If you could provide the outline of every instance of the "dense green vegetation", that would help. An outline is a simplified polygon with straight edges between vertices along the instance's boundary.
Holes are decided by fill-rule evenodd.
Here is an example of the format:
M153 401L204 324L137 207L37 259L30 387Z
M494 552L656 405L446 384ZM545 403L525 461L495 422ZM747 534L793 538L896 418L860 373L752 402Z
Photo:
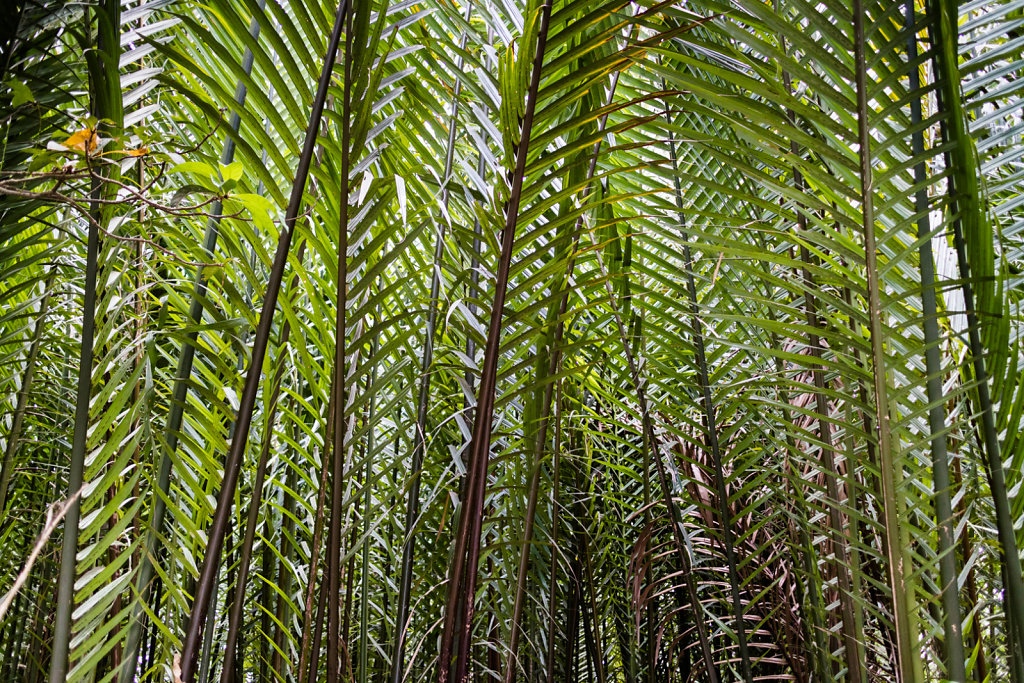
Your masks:
M1024 0L847 0L635 0L89 0L10 0L0 17L0 595L0 679L7 681L565 682L956 681L1024 683L1024 474L1024 279Z

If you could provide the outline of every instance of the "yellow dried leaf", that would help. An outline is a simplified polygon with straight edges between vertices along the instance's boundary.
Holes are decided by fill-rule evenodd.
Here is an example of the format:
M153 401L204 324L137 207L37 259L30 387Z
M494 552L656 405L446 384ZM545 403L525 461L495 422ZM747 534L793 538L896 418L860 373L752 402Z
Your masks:
M135 149L127 151L127 155L131 157L138 157L146 155L149 153L148 147L140 147Z
M92 152L97 148L99 140L98 136L95 130L91 128L83 128L70 136L62 145L70 149L76 149L80 151Z

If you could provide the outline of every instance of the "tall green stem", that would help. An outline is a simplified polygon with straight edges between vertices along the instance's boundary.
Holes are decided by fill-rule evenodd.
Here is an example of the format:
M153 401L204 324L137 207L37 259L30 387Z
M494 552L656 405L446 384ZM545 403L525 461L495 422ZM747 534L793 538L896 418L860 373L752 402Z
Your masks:
M421 474L427 439L426 434L432 372L434 341L438 317L441 263L444 251L444 231L439 225L435 244L426 330L420 364L419 390L417 404L417 417L409 475L410 482L404 527L404 539L392 654L390 683L401 683L404 675L404 661L407 625L409 614L415 557L415 528L420 512L420 500ZM446 213L449 201L462 80L460 72L456 77L451 103L451 112L443 177L442 206ZM470 0L464 15L467 22L471 16L473 4ZM463 60L460 54L455 67L461 71ZM459 47L464 49L467 39L464 32Z
M935 270L931 239L926 167L923 160L914 167L915 183L919 188L915 196L915 209L918 215L917 236L920 242L919 253L923 323L926 347L925 354L929 428L931 436L932 465L938 547L939 573L944 634L943 644L947 678L956 683L967 683L966 664L959 597L955 529L951 494L952 490L947 445L942 381L943 373L941 360ZM915 68L910 71L911 112L913 156L924 158L924 136L918 125L922 122L922 109L919 70ZM908 61L914 62L918 55L915 0L908 0L906 4L906 18Z
M204 626L210 596L231 511L235 490L248 437L278 296L316 142L341 33L348 7L347 0L341 0L336 15L334 27L330 36L290 199L285 215L285 222L274 258L253 345L252 354L235 424L235 431L225 463L224 475L216 509L187 627L182 652L182 679L184 683L193 683L199 643Z
M119 677L123 681L131 680L137 669L140 642L145 631L147 619L146 607L150 602L151 586L155 572L154 566L166 515L166 498L169 493L174 454L176 450L187 400L188 389L195 357L197 332L188 330L179 355L166 429L166 446L162 449L149 529L136 583L137 601L132 610ZM201 323L206 300L207 278L203 268L198 267L194 277L194 291L188 319L194 326ZM213 255L217 245L222 205L218 199L212 207L203 241L203 253ZM222 150L220 162L226 166L234 160L235 144L229 134ZM251 74L255 55L247 47L240 62L245 76ZM236 85L234 101L238 107L243 107L248 90L241 78ZM241 117L237 111L232 111L228 126L236 134L240 129ZM260 32L260 25L255 17L251 20L249 32L252 39L256 41ZM266 0L257 0L258 7L263 10Z
M853 0L855 70L861 188L861 205L863 222L870 339L874 384L875 418L881 485L881 502L887 539L887 561L895 628L899 681L909 683L923 680L920 658L917 652L916 610L913 597L914 590L911 580L913 573L908 550L904 541L906 530L899 489L902 467L891 433L880 285L878 272L874 206L874 187L871 152L871 128L868 103L865 22L866 17L861 0Z
M65 516L58 589L55 610L54 638L49 679L51 683L63 683L67 675L69 663L81 500L79 493L83 487L85 455L87 447L92 389L93 349L100 250L99 231L102 223L110 219L110 211L101 207L101 200L110 196L110 188L102 186L104 177L116 175L116 167L105 166L92 178L90 218L88 229L81 340L75 414L67 494L73 500ZM123 123L123 111L117 65L120 53L120 0L102 0L94 10L97 21L97 38L95 48L87 54L90 85L91 111L95 119L111 121L115 135Z
M993 239L986 208L978 180L980 173L975 145L967 126L967 119L961 101L958 57L957 0L930 0L929 9L934 14L935 64L939 77L941 106L947 113L943 133L946 141L952 143L947 159L952 171L950 195L956 208L954 237L966 306L971 363L978 399L981 438L984 446L986 471L996 516L997 531L1005 573L1007 619L1013 621L1018 635L1024 626L1024 587L1019 550L1011 511L1002 460L1002 450L996 426L990 390L986 353L1003 351L985 347L980 329L979 310L975 308L975 289L979 289L978 303L981 313L990 311L985 299L991 295L994 268L988 261ZM1018 662L1024 661L1024 642L1019 641L1008 648L1012 658Z
M341 162L337 264L334 370L331 388L334 429L331 450L331 495L327 566L327 593L329 597L327 616L327 680L338 681L340 666L340 587L342 512L344 493L345 447L346 430L345 410L347 405L346 384L347 305L348 301L348 256L350 185L350 124L354 50L355 46L352 33L353 14L367 11L361 2L357 10L355 0L350 0L351 4L347 17L346 37L344 53L344 73L341 130Z

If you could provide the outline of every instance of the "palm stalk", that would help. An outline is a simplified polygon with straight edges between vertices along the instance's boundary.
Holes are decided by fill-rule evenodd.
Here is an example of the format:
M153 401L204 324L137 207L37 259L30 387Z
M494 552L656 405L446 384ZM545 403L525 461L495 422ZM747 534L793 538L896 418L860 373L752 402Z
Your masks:
M244 601L259 515L263 498L263 491L273 438L278 406L286 364L281 361L272 379L272 391L268 404L265 430L255 476L253 481L235 586L236 600L230 605L228 630L226 638L225 657L222 673L222 683L230 683L235 667L235 653L242 624ZM291 334L291 323L286 320L283 326L280 337L280 345L283 349L288 346ZM306 242L302 240L296 254L296 258L301 264L305 252ZM294 276L290 285L294 288L299 277ZM317 152L317 162L320 156ZM262 185L257 189L262 191ZM239 373L244 368L239 367Z
M448 597L441 642L438 675L440 683L448 683L457 616L461 622L463 631L458 651L455 681L463 683L468 671L469 648L479 553L484 494L490 445L503 314L508 284L516 226L518 219L533 121L544 58L546 41L553 0L543 0L536 49L524 116L522 120L510 195L504 209L506 217L502 240L489 328L482 367L472 438L469 451L470 466L455 544L455 550L448 581Z
M211 627L206 630L203 636L202 648L199 657L198 680L204 683L213 683L212 673L213 653L216 619L221 587L220 577L226 567L228 571L227 582L229 586L228 602L230 603L233 586L230 557L232 557L234 549L234 541L230 524L226 532L227 542L226 554L228 561L226 565L219 565L215 578L215 587L210 596L209 610L212 614L211 621Z
M945 141L953 143L946 161L951 170L950 196L957 211L954 223L954 238L966 306L970 356L980 415L980 430L984 447L986 471L996 516L996 523L1005 574L1008 624L1012 622L1018 635L1024 623L1024 590L1019 549L1010 508L1000 444L990 392L986 353L1002 351L984 347L978 315L992 309L992 267L989 261L992 244L987 212L978 182L978 164L976 148L967 126L967 119L961 103L957 40L957 3L953 0L942 0L928 3L934 18L935 65L942 86L939 92L941 106L949 113L942 128ZM1010 648L1012 660L1024 662L1023 638ZM981 289L978 302L982 309L975 308L975 286Z
M149 603L154 572L154 565L166 514L166 498L169 494L173 462L187 402L188 389L194 363L198 332L188 331L179 356L166 429L166 445L161 454L148 536L141 558L136 585L137 604L133 608L119 675L121 679L128 680L135 675L138 659L138 648L146 628L147 617L145 607ZM193 325L201 325L209 280L200 266L194 275L194 291L188 318ZM214 202L203 240L203 253L213 256L218 241L222 201ZM235 144L229 134L222 151L219 163L226 165L234 162ZM247 47L241 59L242 70L248 76L252 70L255 55ZM235 88L235 102L238 107L244 106L247 92L244 82L240 79ZM239 112L233 111L227 127L237 135L241 124ZM259 37L260 25L255 16L250 22L249 35L254 40ZM265 8L265 0L256 0L260 9Z
M65 517L55 612L54 635L49 676L50 683L63 683L68 673L71 638L81 502L93 383L93 352L100 250L100 223L109 219L110 211L102 206L101 200L111 195L111 188L104 186L103 178L116 178L116 172L107 165L92 178L90 217L88 230L82 325L73 436L70 458L67 495L71 502ZM95 8L97 31L95 49L88 56L90 83L91 112L97 119L111 121L115 135L123 122L123 113L120 85L116 67L120 53L119 31L121 6L119 0L103 0Z
M286 210L284 228L278 243L253 343L252 354L235 425L235 432L226 460L223 480L216 510L208 541L188 623L182 653L182 679L184 683L193 683L198 645L203 629L210 596L233 501L234 494L249 433L274 312L308 175L342 29L348 6L347 0L341 0L336 15L334 27L330 36L321 74L288 206Z
M435 244L426 328L421 358L414 442L409 474L410 482L403 535L404 539L396 610L394 642L392 646L390 683L399 683L403 680L406 637L415 561L415 529L420 513L420 501L421 475L427 440L426 434L431 385L434 344L438 317L441 263L444 251L444 231L439 224ZM452 97L444 172L444 185L441 198L442 207L446 212L449 203L459 110L459 98L462 84L461 75L457 75ZM471 0L464 11L466 22L471 18L473 5ZM460 43L460 51L465 49L467 35L463 33ZM463 60L461 54L456 63L456 69L462 70Z
M979 683L984 683L988 676L988 666L984 649L981 631L981 617L975 567L971 566L967 572L965 589L967 594L967 613L971 615L967 628L972 642L970 644L971 658L975 660L973 668L973 679ZM961 555L965 558L971 558L973 549L969 533L962 533L960 540ZM959 488L963 485L962 471L959 459L954 459L952 465L953 485ZM966 506L961 496L956 513L966 517Z
M340 630L340 580L342 513L344 491L346 422L345 415L347 396L345 391L348 288L348 266L350 155L351 151L350 126L353 68L353 14L367 11L353 0L347 18L344 64L341 140L341 162L337 267L334 371L331 389L334 427L331 452L331 497L327 554L327 593L329 597L327 611L327 680L338 680L340 661L339 645L342 634Z
M901 461L895 457L890 426L891 416L887 393L886 361L882 325L882 307L878 271L871 150L871 136L867 88L866 42L864 25L865 17L861 0L853 0L854 44L862 208L870 338L874 383L875 419L881 483L881 496L887 540L886 546L893 615L895 624L899 679L905 683L922 680L921 664L917 651L917 633L915 621L914 589L910 581L913 572L905 543L904 517L899 491Z
M926 347L927 398L930 405L928 412L935 496L935 509L938 545L940 589L944 635L943 644L947 679L956 682L967 682L966 664L959 599L955 525L951 494L952 489L947 448L942 377L935 271L927 192L925 163L921 161L914 168L914 179L919 188L915 196L915 208L918 213L917 234L920 243L919 252L923 324ZM919 71L913 68L910 73L909 89L915 95L911 101L911 121L916 129L911 138L915 157L924 156L924 134L918 127L922 119ZM907 49L910 62L918 57L915 3L911 0L906 4Z

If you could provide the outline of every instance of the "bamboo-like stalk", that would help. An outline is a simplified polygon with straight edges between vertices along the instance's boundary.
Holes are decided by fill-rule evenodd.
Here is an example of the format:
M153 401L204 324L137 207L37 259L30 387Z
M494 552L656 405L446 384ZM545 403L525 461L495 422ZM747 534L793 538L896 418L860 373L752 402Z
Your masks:
M967 677L959 597L954 518L951 493L952 489L948 457L942 381L943 376L940 348L935 270L931 239L926 167L924 160L924 133L919 127L922 120L921 86L918 68L909 72L909 90L911 94L912 147L914 156L922 159L914 168L915 183L919 188L915 195L915 209L918 215L917 236L920 242L919 253L923 326L926 348L926 390L929 404L928 417L931 445L938 549L940 590L944 636L942 642L947 678L953 681L966 683ZM918 56L916 1L907 0L905 12L906 19L908 60L913 63Z
M342 677L347 681L354 681L354 674L350 647L351 639L351 632L356 554L351 551L345 571L345 583L343 616L339 638L341 662L339 670ZM348 547L354 547L358 537L358 524L359 520L357 511L349 534ZM361 479L361 472L356 472L355 477L357 486L362 484Z
M332 385L334 430L331 451L331 496L327 558L327 653L326 674L329 681L337 681L340 669L341 621L339 598L340 592L342 512L344 493L346 423L345 414L347 405L346 384L347 311L348 297L348 261L351 142L350 127L354 50L356 46L353 40L353 14L368 11L363 5L350 0L350 10L347 16L342 88L341 159L337 264L334 372Z
M104 177L117 179L116 165L105 165L93 179L90 195L90 218L88 229L81 339L73 434L68 481L67 495L72 501L65 516L55 612L54 636L49 677L50 683L63 683L68 673L76 572L80 513L92 391L93 351L100 251L100 225L109 219L111 211L100 203L112 193L110 187L104 187ZM110 121L115 135L124 123L120 84L116 68L120 51L120 20L121 6L119 0L101 0L94 10L97 22L96 49L88 53L90 109L96 119Z
M984 446L986 471L996 516L996 524L1006 578L1007 618L1015 623L1018 635L1024 626L1024 581L1003 466L1001 449L990 392L986 352L997 350L984 348L975 301L975 288L980 286L979 304L986 307L992 305L983 300L991 295L992 283L984 281L987 268L979 256L992 248L988 216L978 181L980 173L975 144L969 130L960 95L960 76L958 60L958 17L956 0L930 0L927 7L932 14L933 42L937 45L933 58L938 76L940 109L948 114L942 129L944 141L954 143L947 154L947 166L953 171L948 193L957 211L953 222L954 238L966 307L971 368L976 385L982 442ZM1024 642L1024 637L1009 648L1013 661L1024 662Z
M156 669L152 665L154 661L157 650L158 629L154 624L150 624L147 645L145 662L147 663L147 669L143 675L143 681L153 681L156 676ZM164 592L164 586L163 581L156 581L154 601L159 604Z
M568 612L566 661L565 668L567 680L575 680L579 677L578 654L578 646L580 625L580 609L578 573L578 561L573 561L570 565L567 580L569 584L567 612Z
M187 401L188 388L193 368L198 332L187 330L179 355L172 392L172 398L165 431L166 446L161 453L149 529L135 585L137 601L132 610L119 676L120 680L131 680L137 669L139 645L145 630L148 617L145 608L150 602L151 585L155 572L154 561L158 550L166 513L166 498L169 492L173 461ZM202 267L197 267L194 277L193 295L188 314L191 325L199 325L202 321L208 283L206 274ZM222 202L218 200L212 205L203 240L203 253L213 255L218 241ZM235 143L229 134L222 149L220 164L227 165L234 161ZM236 85L234 100L239 109L244 105L248 89L240 78ZM247 46L242 56L241 65L243 73L248 76L253 69L254 55ZM236 134L240 129L241 117L237 111L232 111L227 127ZM255 17L250 21L249 34L254 41L259 37L260 25ZM257 0L257 5L262 12L267 0Z
M348 0L341 0L336 15L334 27L330 36L321 74L291 195L285 215L285 224L278 243L253 344L252 355L235 423L235 432L225 463L225 471L200 575L186 631L181 658L183 683L194 683L195 663L199 641L204 626L209 597L221 550L249 432L277 300L308 175L342 29L348 8Z
M880 494L886 534L887 568L896 638L899 680L905 683L922 680L921 662L917 652L916 610L912 581L913 571L905 541L906 534L905 519L899 494L902 465L896 454L891 434L882 313L875 232L874 195L867 79L867 44L864 24L866 17L862 7L862 0L854 0L853 7L854 52L861 189L861 205L864 242L871 356L874 379L875 420L881 484Z
M264 510L264 532L261 545L261 582L257 606L255 611L254 618L258 616L260 625L257 652L258 672L257 681L270 681L271 677L269 668L271 656L270 651L270 640L273 629L272 615L275 604L274 593L272 588L276 565L276 559L273 545L271 541L271 530L279 525L274 524L275 520L271 516L271 507ZM270 481L274 481L275 472Z
M455 632L456 615L461 619L463 632L458 651L455 681L462 683L468 669L469 647L478 564L484 497L496 387L497 368L504 308L529 147L553 0L544 0L538 32L538 39L512 179L511 193L505 207L506 221L502 235L501 250L496 276L496 285L478 395L469 459L471 464L455 544L455 551L449 576L449 592L441 641L438 673L439 683L448 683ZM461 609L455 614L461 601Z
M743 678L748 683L753 683L752 667L748 649L744 611L740 593L741 581L738 571L734 536L725 480L724 465L719 438L716 410L711 391L700 312L698 297L693 269L693 261L689 240L683 239L683 264L688 293L691 324L690 336L693 343L704 412L705 433L713 464L719 516L722 527L722 540L727 562L734 620L734 627L739 653ZM669 144L669 154L672 168L677 227L684 236L686 231L683 199L675 143L670 137ZM666 120L670 120L666 110Z
M415 528L420 512L421 475L427 440L426 434L432 372L434 341L438 318L441 264L444 252L444 229L439 225L435 244L426 329L421 357L414 443L410 464L409 477L410 481L403 534L404 539L400 572L399 592L396 607L395 629L389 683L400 683L403 679L407 621L408 623L415 558ZM444 184L441 195L442 208L446 211L449 204L462 79L458 73L453 91L444 172ZM467 5L464 15L466 22L472 17L473 4L472 0ZM460 50L465 48L467 36L464 32L460 41ZM455 67L461 71L464 58L460 54Z

